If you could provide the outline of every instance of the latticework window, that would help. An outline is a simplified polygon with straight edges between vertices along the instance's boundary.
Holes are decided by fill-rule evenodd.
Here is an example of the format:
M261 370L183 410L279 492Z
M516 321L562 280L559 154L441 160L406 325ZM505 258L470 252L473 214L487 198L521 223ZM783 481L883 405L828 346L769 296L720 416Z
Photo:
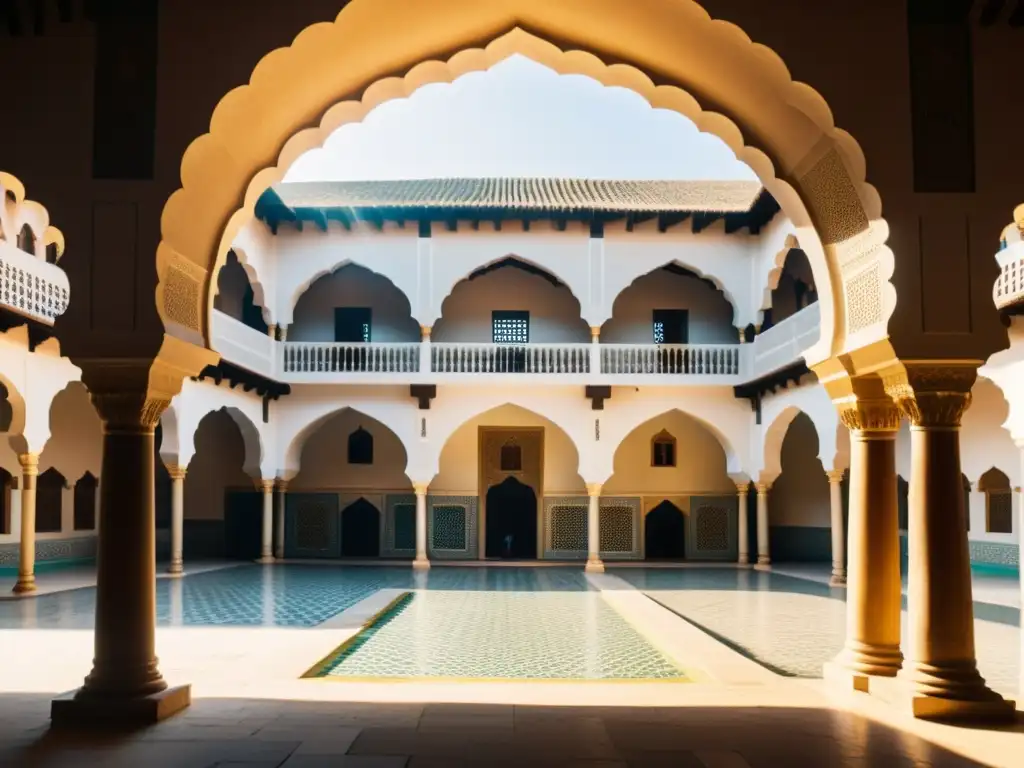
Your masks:
M529 311L493 311L492 316L492 339L494 344L529 344Z

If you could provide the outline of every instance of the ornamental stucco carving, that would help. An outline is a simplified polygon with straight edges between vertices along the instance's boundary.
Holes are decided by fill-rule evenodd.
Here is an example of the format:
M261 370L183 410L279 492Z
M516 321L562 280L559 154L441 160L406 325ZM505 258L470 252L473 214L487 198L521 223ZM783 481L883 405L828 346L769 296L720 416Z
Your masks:
M977 378L978 362L965 364L907 364L903 369L883 376L883 386L901 412L914 426L931 427L959 427L963 415L972 402L971 390Z
M870 431L895 432L900 428L901 414L895 403L887 398L862 398L855 396L852 396L835 401L841 421L849 430L859 432Z

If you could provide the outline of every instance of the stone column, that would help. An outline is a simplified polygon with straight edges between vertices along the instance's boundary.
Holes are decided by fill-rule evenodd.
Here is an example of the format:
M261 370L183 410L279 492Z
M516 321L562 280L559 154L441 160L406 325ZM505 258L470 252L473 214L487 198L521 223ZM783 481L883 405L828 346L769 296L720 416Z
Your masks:
M830 493L832 568L830 586L842 586L846 584L845 547L845 536L841 484L844 471L834 470L826 473L828 479Z
M262 512L261 551L260 563L274 563L273 546L274 512L273 507L274 479L263 479L260 484L263 496Z
M419 372L422 374L430 374L432 367L432 357L431 334L432 330L431 326L421 326L421 341L419 365Z
M1024 552L1024 492L1018 494L1019 498L1018 518L1015 522L1018 538L1019 553ZM1024 632L1020 632L1020 652L1019 669L1020 677L1018 690L1024 696ZM1021 453L1020 466L1022 484L1024 488L1024 440L1019 440L1016 444ZM1024 559L1018 554L1018 567L1020 579L1021 593L1024 597Z
M743 565L749 565L749 538L748 501L749 483L737 483L738 509L738 564Z
M172 575L181 575L183 571L183 519L184 481L186 474L186 469L179 466L168 466L168 472L172 482L171 489L172 494L171 517L171 528L170 561L168 573Z
M756 507L757 517L757 543L758 551L757 566L762 567L770 566L771 561L770 556L769 518L768 511L768 493L769 485L765 483L757 483L755 487L757 492L757 503Z
M901 594L899 542L896 481L895 441L900 422L899 412L891 399L885 396L877 377L870 386L875 397L848 396L836 402L842 421L850 431L849 508L846 638L844 648L825 668L825 677L867 692L870 676L894 677L900 669L903 657L900 648Z
M136 362L108 361L87 370L98 374L94 379L85 381L103 423L102 492L98 551L93 668L78 691L53 700L51 714L54 725L102 721L134 725L159 721L190 704L190 687L169 688L159 671L155 650L155 527L154 430L173 393L150 385L151 377L169 390L183 378L176 368L147 361Z
M588 553L585 571L593 573L604 573L604 566L600 556L600 495L603 484L595 483L587 484L589 497L588 520Z
M977 364L949 363L942 365L905 363L906 371L886 378L886 387L911 423L911 464L908 518L908 594L909 640L905 675L912 687L912 714L921 718L1013 720L1015 707L987 687L976 666L971 574L962 485L959 437L962 414L970 405Z
M600 338L601 326L590 326L591 336L590 361L590 373L595 375L601 373L601 357Z
M414 483L414 489L416 500L416 555L412 566L416 569L430 569L430 564L427 553L427 502L428 483Z
M36 532L36 486L38 474L38 455L33 453L23 453L17 456L22 469L21 478L21 522L18 578L12 592L18 594L33 593L36 589L34 573Z
M277 504L275 525L276 529L276 538L275 557L278 559L284 559L285 553L285 526L286 494L288 485L288 481L283 479L278 479L276 484L277 488Z

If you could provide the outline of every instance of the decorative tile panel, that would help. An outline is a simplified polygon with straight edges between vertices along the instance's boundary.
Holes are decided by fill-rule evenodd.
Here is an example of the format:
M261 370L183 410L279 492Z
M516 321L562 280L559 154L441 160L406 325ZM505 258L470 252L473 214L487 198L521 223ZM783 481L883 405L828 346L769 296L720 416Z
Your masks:
M295 557L336 558L340 557L340 519L339 498L337 494L317 493L287 493L286 498L286 526L285 549L286 557Z
M478 548L477 536L478 528L478 501L476 497L462 497L428 496L427 502L428 532L428 556L437 559L476 559Z
M737 500L734 495L717 497L692 497L685 544L687 558L699 560L731 560L736 558L738 548L737 535L738 515Z
M626 498L604 497L600 499L600 509L599 548L602 559L639 559L641 555L639 539L641 500L637 498Z
M383 557L413 557L415 553L415 496L408 494L387 496L385 502L384 529L384 542L381 553Z
M1018 544L997 542L969 540L970 558L972 563L1004 566L1011 567L1020 567L1020 548Z
M79 561L95 559L97 547L97 536L91 536L62 539L36 539L36 563L54 563L68 561ZM0 545L0 568L17 567L19 562L20 544L13 543Z
M544 499L544 552L546 558L565 559L586 558L587 544L587 519L589 499L585 497L550 497Z

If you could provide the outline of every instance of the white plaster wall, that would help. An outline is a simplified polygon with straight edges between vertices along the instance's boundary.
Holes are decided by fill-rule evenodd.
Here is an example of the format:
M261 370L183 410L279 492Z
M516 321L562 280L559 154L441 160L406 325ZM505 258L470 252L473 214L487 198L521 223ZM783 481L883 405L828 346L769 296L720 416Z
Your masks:
M506 266L471 280L465 280L456 285L442 305L442 316L434 326L431 339L437 342L492 343L492 311L497 310L524 310L530 313L530 343L588 343L590 339L589 325L581 318L579 302L566 287L554 285L543 277L512 266Z
M202 417L192 438L195 450L188 467L184 485L184 518L194 520L224 520L225 492L230 489L255 489L254 480L244 469L245 453L245 444L235 421L223 411L212 411Z
M288 331L288 341L333 342L335 329L334 310L339 307L369 307L371 311L371 340L378 343L399 342L420 342L419 324L412 317L408 298L386 278L359 266L350 264L329 275L319 278L300 298L294 310L293 322Z
M639 425L620 444L614 455L614 473L603 486L602 495L650 495L659 496L727 494L736 492L736 485L727 473L726 454L717 438L694 418L678 411L671 411ZM676 467L652 467L652 439L663 430L669 432L676 440Z
M570 438L553 422L514 405L504 405L473 418L457 429L448 439L441 453L439 471L430 486L432 493L451 495L477 495L479 483L479 427L544 427L544 441L543 494L548 495L586 495L586 486L578 471L579 462L577 449Z
M771 525L827 528L831 526L830 491L826 474L818 455L818 437L816 427L809 416L801 412L790 423L781 448L781 463L782 473L771 487L769 512Z
M410 482L404 471L407 462L405 449L398 437L381 423L352 410L345 410L329 418L309 436L302 448L299 472L290 483L289 489L304 491L327 490L387 490L411 492ZM360 427L373 436L373 463L368 465L348 464L348 437Z
M658 269L639 278L618 295L613 307L613 317L605 323L601 330L601 342L620 344L653 344L653 309L689 309L689 344L733 344L738 341L736 329L733 325L733 309L722 293L701 280Z

